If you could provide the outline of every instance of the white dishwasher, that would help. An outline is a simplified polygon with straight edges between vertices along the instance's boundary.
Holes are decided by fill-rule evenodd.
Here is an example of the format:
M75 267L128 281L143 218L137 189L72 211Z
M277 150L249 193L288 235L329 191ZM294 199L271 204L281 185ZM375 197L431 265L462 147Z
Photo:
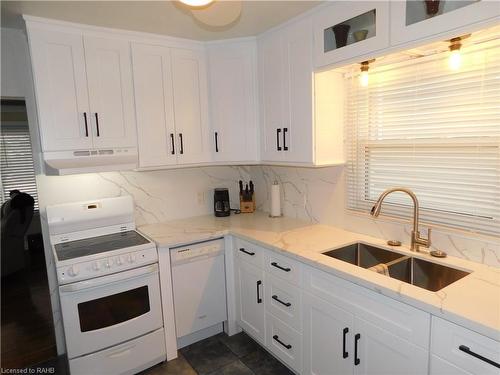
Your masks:
M225 273L224 250L224 239L217 239L174 248L170 248L176 330L179 348L197 341L221 331L223 322L227 320Z

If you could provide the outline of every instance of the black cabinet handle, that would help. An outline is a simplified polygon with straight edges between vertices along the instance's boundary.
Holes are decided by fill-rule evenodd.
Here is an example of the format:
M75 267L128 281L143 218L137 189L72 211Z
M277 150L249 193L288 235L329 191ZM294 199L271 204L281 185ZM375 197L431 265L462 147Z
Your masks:
M215 137L215 151L218 152L219 152L218 143L218 132L216 132L214 133Z
M288 128L283 128L283 149L284 151L288 151L288 146L286 146L286 133L288 132Z
M291 269L287 267L283 267L278 264L279 263L273 262L272 261L271 265L277 268L286 272L290 272L291 270Z
M273 338L276 341L284 347L289 350L290 349L292 348L292 345L288 344L286 344L280 340L278 335L274 335Z
M287 307L290 307L291 305L292 304L288 302L284 302L277 297L277 295L273 295L272 298L273 299L278 302Z
M174 136L174 134L172 133L170 133L171 147L171 153L172 155L175 154Z
M346 336L349 331L348 327L345 327L343 330L343 359L348 358L348 352L346 350Z
M261 280L258 280L256 284L257 292L257 302L258 304L262 303L262 299L260 297L260 290L259 286L263 283L262 282Z
M360 364L360 359L358 357L358 343L361 337L361 336L359 333L355 335L355 346L354 363L356 366Z
M98 138L100 135L99 121L98 117L98 113L95 113L96 127L96 134Z
M277 130L276 128L277 136L276 140L277 142L277 150L279 151L283 150L282 149L280 145L280 136L281 130L279 127Z
M183 154L183 137L182 133L179 133L180 143L180 154Z
M474 357L491 365L495 367L500 368L500 364L492 360L474 352L470 350L470 348L464 345L460 345L458 349Z
M239 251L240 251L251 256L254 256L255 254L255 252L251 252L247 251L243 248L240 248Z
M87 114L85 111L83 114L84 118L85 130L85 136L87 137L89 136L88 129Z

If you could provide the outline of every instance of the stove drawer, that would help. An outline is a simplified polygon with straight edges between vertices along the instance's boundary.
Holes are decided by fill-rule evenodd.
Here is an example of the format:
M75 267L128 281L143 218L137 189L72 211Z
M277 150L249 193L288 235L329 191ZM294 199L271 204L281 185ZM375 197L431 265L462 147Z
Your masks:
M166 354L164 330L162 328L153 332L119 345L94 353L73 359L69 361L70 371L71 375L106 374L135 374L156 364L166 359Z

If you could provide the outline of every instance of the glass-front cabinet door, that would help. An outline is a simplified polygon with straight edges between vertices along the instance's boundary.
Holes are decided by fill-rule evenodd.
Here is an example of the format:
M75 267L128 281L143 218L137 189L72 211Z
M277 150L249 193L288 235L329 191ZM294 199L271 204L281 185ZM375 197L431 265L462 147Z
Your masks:
M389 2L367 1L361 2L337 2L325 8L315 16L314 22L315 58L315 66L320 67L346 61L357 56L362 56L389 46Z
M444 37L450 37L459 36L463 33L466 33L492 25L500 15L500 2L495 0L406 0L404 1L391 1L391 45L396 45L421 39L445 33Z

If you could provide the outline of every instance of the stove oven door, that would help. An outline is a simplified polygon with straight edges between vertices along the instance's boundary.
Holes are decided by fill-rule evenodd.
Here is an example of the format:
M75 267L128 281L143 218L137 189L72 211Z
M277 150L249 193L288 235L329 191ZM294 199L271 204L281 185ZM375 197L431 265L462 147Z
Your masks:
M162 317L159 282L158 265L154 264L148 266L76 283L65 285L59 287L68 358L70 359L106 348L154 331L162 326Z

